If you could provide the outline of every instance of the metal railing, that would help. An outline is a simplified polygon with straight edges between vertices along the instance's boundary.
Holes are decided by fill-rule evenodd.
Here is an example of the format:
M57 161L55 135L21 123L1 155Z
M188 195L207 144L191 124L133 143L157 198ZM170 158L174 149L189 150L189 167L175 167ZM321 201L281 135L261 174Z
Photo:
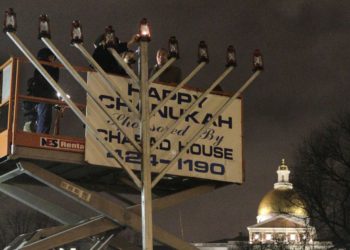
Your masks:
M24 119L23 102L33 103L33 106L38 103L46 103L51 104L54 109L52 118L50 134L46 134L46 136L76 140L84 142L84 127L82 126L77 130L68 133L60 128L64 122L65 127L70 126L71 119L65 119L63 116L71 117L69 107L65 102L58 99L52 99L30 96L26 92L27 81L33 74L33 68L27 59L20 57L12 57L0 66L0 73L1 77L0 88L0 152L0 158L1 158L9 154L9 149L12 144L15 145L18 141L21 145L25 140L26 135L30 135L24 146L31 146L30 141L33 136L42 136L42 134L31 133L23 131ZM41 64L65 69L62 65L55 63L51 63L40 61ZM77 72L84 73L91 71L88 67L74 67ZM77 107L85 113L85 103L76 103ZM8 72L3 72L5 68ZM4 89L6 93L2 93Z

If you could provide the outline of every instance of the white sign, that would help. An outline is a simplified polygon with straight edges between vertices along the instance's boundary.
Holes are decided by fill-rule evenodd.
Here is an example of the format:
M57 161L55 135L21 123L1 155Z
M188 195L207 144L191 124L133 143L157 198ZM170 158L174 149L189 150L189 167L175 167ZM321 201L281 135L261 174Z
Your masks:
M229 182L242 183L243 179L242 156L242 124L241 99L237 99L232 105L225 110L208 130L204 132L201 136L169 171L168 174L189 177L201 178ZM152 172L159 172L161 168L169 164L187 143L204 125L229 97L212 94L199 103L192 113L187 116L158 147L151 155ZM126 137L109 119L92 100L89 96L87 102L87 120L96 127L105 140L112 145L120 160L135 170L141 170L141 156ZM98 74L91 71L88 75L88 87L101 102L106 111L122 124L128 135L140 143L140 123L118 95L109 91L100 81ZM152 145L181 115L202 93L198 91L182 89L153 117L150 122L151 138ZM85 156L86 161L92 164L121 168L118 164L96 139L87 132ZM137 108L139 108L139 88L123 77L109 76L113 81ZM152 84L148 91L151 110L172 91L173 87L159 84Z
M13 64L10 64L4 68L2 74L3 74L2 79L2 84L1 97L0 104L3 103L4 103L10 98L11 82L12 72L12 68Z

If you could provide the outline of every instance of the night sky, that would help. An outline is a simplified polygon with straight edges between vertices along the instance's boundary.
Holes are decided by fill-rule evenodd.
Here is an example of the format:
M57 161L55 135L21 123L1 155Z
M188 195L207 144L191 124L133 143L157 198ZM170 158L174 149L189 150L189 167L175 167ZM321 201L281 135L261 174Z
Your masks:
M182 218L183 238L188 241L201 242L235 237L241 231L247 235L246 227L256 223L257 206L263 195L272 188L276 178L276 169L282 158L286 158L287 165L293 170L292 156L296 147L311 130L320 126L338 113L348 109L350 89L350 30L350 1L308 1L300 0L278 1L267 0L263 1L209 0L164 1L70 0L0 0L0 10L2 14L8 7L13 7L17 13L18 27L18 35L32 51L36 51L44 45L37 39L37 17L43 13L48 14L51 20L52 40L65 56L75 65L86 65L79 52L70 46L70 24L73 19L78 19L82 22L86 48L92 53L93 42L103 31L105 26L111 24L122 41L128 40L138 29L138 24L142 17L147 17L152 26L152 40L150 44L150 54L154 55L157 48L166 47L169 36L175 35L179 41L181 59L175 64L181 67L184 76L196 66L197 47L200 40L205 40L209 48L210 62L198 77L194 78L189 85L206 88L224 70L225 54L228 45L233 44L237 50L238 67L222 84L224 91L234 91L251 75L251 59L253 50L259 47L264 56L265 70L244 94L244 154L246 174L246 181L242 186L231 185L187 202L179 206L155 214L155 223L180 236L180 213ZM3 33L0 39L0 61L4 62L11 54L21 56L20 52ZM71 93L79 91L78 85L64 84L64 89ZM154 64L156 60L152 57L149 64Z

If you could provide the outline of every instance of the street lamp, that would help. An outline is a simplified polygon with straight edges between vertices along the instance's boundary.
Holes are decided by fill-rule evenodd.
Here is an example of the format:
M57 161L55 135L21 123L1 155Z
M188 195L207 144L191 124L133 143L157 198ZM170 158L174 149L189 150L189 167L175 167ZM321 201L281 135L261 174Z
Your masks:
M226 67L232 66L235 67L237 66L236 57L236 53L235 49L233 45L230 45L227 50L227 53L226 62L227 60Z
M16 14L12 8L10 8L6 11L5 12L5 17L4 21L3 30L5 32L15 32L17 28L16 15Z
M115 46L116 41L115 32L112 26L110 25L105 28L105 36L104 38L105 42L105 46L108 48L116 47Z
M39 32L38 39L41 39L42 37L51 39L49 19L47 15L45 14L43 14L39 16Z
M178 41L175 36L171 36L169 39L168 45L169 51L169 58L174 58L178 59L179 57L179 50Z
M258 70L263 70L264 68L263 64L263 60L262 55L259 49L256 49L253 54L253 72L260 71Z
M82 27L79 20L75 20L72 22L71 35L71 44L79 44L83 43Z
M151 41L150 25L149 24L146 18L143 18L140 22L140 26L139 30L140 40L143 41L147 41L147 42Z
M199 63L204 62L208 63L209 61L208 53L208 49L206 44L205 41L200 41L198 49L198 61Z

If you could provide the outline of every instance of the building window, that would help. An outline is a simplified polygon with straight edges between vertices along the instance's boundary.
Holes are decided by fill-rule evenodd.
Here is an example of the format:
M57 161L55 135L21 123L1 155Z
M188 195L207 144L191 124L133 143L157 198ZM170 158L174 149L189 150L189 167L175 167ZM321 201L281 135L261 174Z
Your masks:
M291 241L295 241L296 239L296 235L294 234L290 234L290 238L289 236L290 240Z
M272 234L268 233L265 235L265 240L267 241L271 241L272 239Z
M255 233L254 236L254 240L259 240L260 236L260 234L259 233Z

